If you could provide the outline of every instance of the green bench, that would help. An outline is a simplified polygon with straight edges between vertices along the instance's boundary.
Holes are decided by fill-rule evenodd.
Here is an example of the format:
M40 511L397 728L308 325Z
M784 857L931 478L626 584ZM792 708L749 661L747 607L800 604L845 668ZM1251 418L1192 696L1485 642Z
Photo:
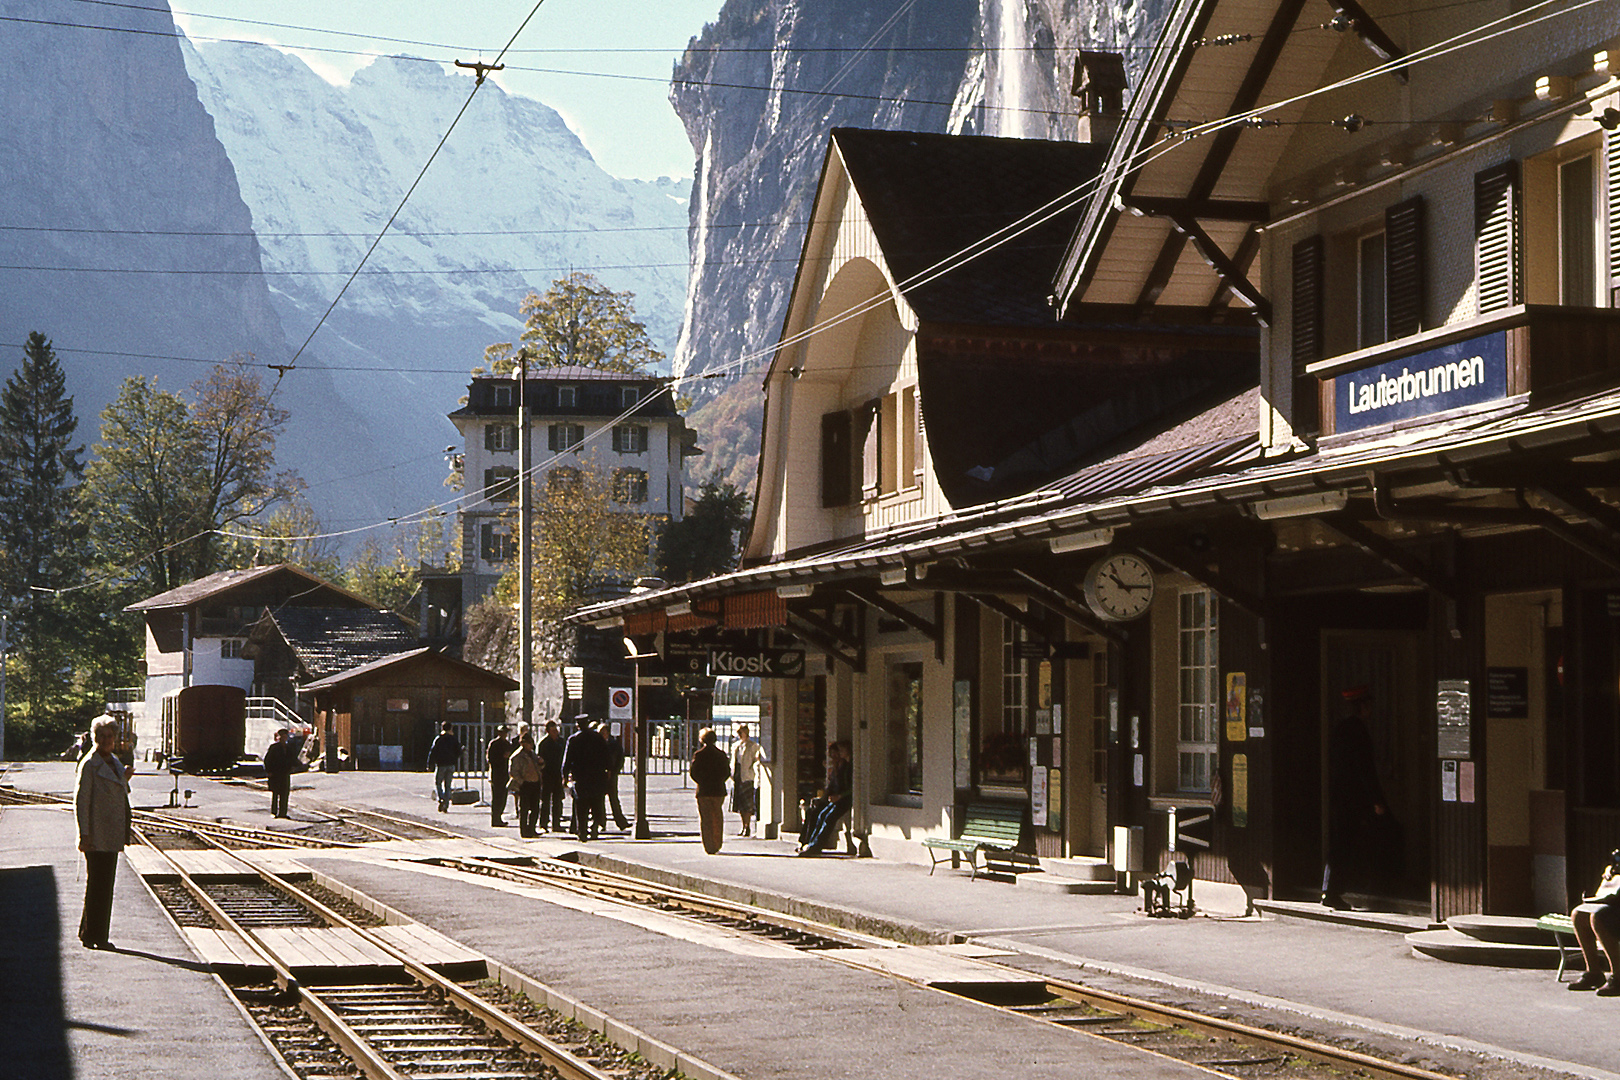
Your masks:
M1573 940L1574 935L1571 917L1564 914L1550 913L1539 918L1536 923L1537 929L1552 934L1559 953L1559 962L1556 976L1559 981L1563 981L1568 955L1565 939Z
M1022 804L981 802L968 804L960 836L953 838L927 838L922 842L933 860L929 874L942 862L949 858L955 866L959 857L966 857L970 867L970 880L976 880L980 853L984 856L984 869L988 872L1005 867L1007 873L1030 868L1035 860L1016 850L1021 840L1024 811Z

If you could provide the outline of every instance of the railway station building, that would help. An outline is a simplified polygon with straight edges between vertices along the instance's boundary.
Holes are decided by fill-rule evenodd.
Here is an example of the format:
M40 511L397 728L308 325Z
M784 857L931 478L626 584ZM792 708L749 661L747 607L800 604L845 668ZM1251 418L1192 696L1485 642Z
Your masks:
M1039 333L996 335L932 323L916 279L906 278L844 135L836 133L791 312L766 387L766 430L755 522L743 567L726 577L588 609L576 616L637 634L753 649L765 666L793 648L808 654L802 675L766 681L779 779L776 819L792 826L798 797L818 782L819 744L843 737L856 749L855 829L878 855L927 861L919 841L959 831L973 803L1000 799L1023 807L1029 854L1130 863L1140 841L1149 872L1172 858L1253 898L1316 900L1335 827L1331 785L1351 756L1334 733L1357 710L1383 819L1361 836L1348 902L1448 916L1566 911L1620 840L1620 408L1620 75L1619 4L1516 17L1503 5L1360 5L1181 0L1096 174L1073 168L1067 187L1087 194L1063 251L1045 262L1055 309ZM1193 349L1252 348L1258 382L1135 413L1118 408L1110 377L1137 388L1174 378L1118 356L1088 371L1082 357L1131 335L1162 361L1167 337ZM1076 423L1017 422L995 395L1029 385ZM1125 417L1107 441L1074 438L1105 411ZM1083 94L1108 61L1086 54L1076 73ZM981 347L982 382L951 363ZM862 255L840 249L864 227L873 239ZM1061 403L1068 375L1095 391ZM860 462L846 491L836 481L845 456ZM995 487L1016 462L1023 482Z

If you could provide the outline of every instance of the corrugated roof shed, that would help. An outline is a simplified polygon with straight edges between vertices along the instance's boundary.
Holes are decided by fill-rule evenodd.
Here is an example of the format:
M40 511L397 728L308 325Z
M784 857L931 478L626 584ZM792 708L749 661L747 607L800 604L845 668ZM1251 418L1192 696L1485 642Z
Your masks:
M397 614L384 610L285 607L270 612L269 617L311 679L319 679L418 647L419 643L415 629Z

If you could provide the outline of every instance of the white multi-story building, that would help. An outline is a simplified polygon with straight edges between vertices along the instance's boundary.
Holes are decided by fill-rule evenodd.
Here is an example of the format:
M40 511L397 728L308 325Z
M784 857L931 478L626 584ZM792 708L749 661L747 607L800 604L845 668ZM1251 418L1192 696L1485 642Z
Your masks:
M682 519L686 494L685 459L700 452L675 403L668 379L653 375L613 373L569 365L531 374L522 388L513 376L478 377L470 383L465 406L448 415L463 437L463 463L467 498L461 514L463 602L467 607L489 593L516 556L516 515L520 472L518 437L520 388L532 439L531 459L533 490L538 501L550 485L565 483L585 469L598 469L610 478L613 497L628 512Z

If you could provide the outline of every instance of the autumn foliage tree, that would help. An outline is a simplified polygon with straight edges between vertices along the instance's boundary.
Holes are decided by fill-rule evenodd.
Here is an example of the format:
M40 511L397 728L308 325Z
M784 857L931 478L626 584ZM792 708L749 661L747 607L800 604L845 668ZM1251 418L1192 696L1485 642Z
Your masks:
M587 272L576 272L555 281L544 294L529 293L520 304L520 314L526 322L518 343L504 342L494 344L485 349L485 360L495 374L506 374L515 368L517 353L521 349L531 370L573 365L622 374L641 374L666 359L654 345L643 323L636 318L633 293L612 291Z

